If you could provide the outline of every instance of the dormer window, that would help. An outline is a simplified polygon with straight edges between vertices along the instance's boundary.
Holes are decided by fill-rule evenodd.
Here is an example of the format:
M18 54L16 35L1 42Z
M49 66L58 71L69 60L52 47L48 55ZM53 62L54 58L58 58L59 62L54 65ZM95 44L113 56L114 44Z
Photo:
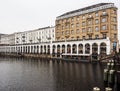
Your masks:
M83 14L82 19L85 19L85 16Z
M106 11L105 10L101 13L104 15L106 15Z
M95 16L98 17L98 12L97 13L96 11Z
M93 16L90 14L87 16L90 18Z

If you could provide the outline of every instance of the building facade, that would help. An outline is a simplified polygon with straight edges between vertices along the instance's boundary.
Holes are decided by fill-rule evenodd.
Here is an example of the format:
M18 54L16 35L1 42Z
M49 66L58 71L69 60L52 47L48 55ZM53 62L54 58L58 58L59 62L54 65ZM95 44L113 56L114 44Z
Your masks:
M15 33L11 34L6 34L1 36L1 44L10 45L14 45L15 43Z
M57 17L55 23L55 27L46 27L28 31L23 32L13 33L14 37L9 38L10 35L5 35L7 36L3 38L2 42L6 42L11 46L0 46L0 52L10 53L14 53L33 54L40 54L49 55L53 57L61 57L74 58L80 60L86 59L90 59L91 56L96 55L95 60L99 55L99 58L105 57L111 55L113 51L117 51L118 53L118 34L117 11L117 7L112 3L101 3L94 5L90 6L80 9L69 12L68 12ZM10 40L14 40L14 43L10 42ZM13 45L10 44L15 44Z
M55 22L55 26L56 40L60 41L65 40L70 40L87 39L97 39L102 38L104 39L109 38L110 42L110 51L112 52L113 50L118 51L118 33L117 12L117 7L112 3L101 3L99 4L98 4L90 6L80 9L69 12L68 12L57 17Z

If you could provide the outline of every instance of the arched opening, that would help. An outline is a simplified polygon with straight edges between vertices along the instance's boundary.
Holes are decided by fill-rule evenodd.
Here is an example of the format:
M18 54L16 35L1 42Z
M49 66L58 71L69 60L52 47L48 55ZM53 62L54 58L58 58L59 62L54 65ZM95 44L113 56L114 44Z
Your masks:
M37 55L39 52L39 46L37 46Z
M46 46L48 47L48 54L50 54L50 45Z
M31 46L31 53L33 53L33 46Z
M41 52L40 52L42 55L43 51L43 46L41 46Z
M55 56L55 52L56 46L54 45L53 44L52 51L53 56Z
M98 44L97 43L93 43L92 46L92 53L97 53L98 55Z
M25 51L27 54L28 49L27 45L26 47L26 51Z
M106 42L105 44L104 42L100 44L100 54L106 54Z
M62 53L65 53L65 45L62 45Z
M36 52L36 46L34 46L34 55Z
M22 47L21 47L20 51L22 54L23 50L22 52ZM12 48L12 50L13 50L13 49Z
M28 53L30 53L30 46L28 46Z
M98 59L98 44L97 43L93 43L92 46L92 61L97 61Z
M60 57L60 45L57 45L57 57Z
M79 54L83 54L83 44L79 44L78 47L78 52Z
M69 43L67 46L67 53L71 53L71 45Z
M44 44L44 54L46 54L46 46Z
M90 44L86 43L88 44L85 44L85 54L89 54L90 52Z
M74 54L77 53L77 45L75 44L73 44L72 49L72 51Z

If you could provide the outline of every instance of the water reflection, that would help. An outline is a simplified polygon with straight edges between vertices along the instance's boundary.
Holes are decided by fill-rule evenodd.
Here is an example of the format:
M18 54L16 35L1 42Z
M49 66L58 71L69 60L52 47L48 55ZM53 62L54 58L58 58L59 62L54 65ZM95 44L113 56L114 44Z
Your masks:
M51 61L47 61L43 59L38 59L20 58L0 58L0 91L92 91L92 88L96 86L100 87L101 89L101 91L103 91L104 84L103 83L103 70L104 66L99 64L81 63L62 62Z

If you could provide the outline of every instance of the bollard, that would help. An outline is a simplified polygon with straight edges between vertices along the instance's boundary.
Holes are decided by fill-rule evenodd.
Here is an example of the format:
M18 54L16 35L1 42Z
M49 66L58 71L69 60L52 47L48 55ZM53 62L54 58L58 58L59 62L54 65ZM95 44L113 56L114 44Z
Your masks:
M108 80L108 69L104 69L104 81L107 82Z
M108 87L107 88L106 86L105 91L112 91L112 88Z
M114 84L115 80L115 70L110 70L108 76L108 83Z
M110 68L111 64L109 63L107 63L107 69L110 70L111 66Z
M100 91L100 88L96 87L95 88L94 86L93 91Z

